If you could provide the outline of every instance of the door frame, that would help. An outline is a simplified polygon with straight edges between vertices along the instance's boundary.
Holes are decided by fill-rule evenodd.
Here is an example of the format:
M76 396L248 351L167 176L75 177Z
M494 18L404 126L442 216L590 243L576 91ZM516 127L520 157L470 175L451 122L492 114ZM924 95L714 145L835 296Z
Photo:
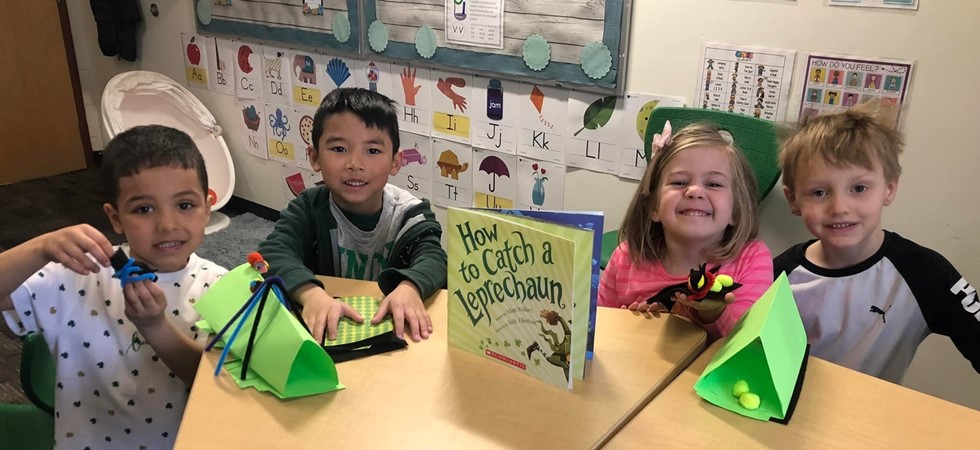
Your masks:
M82 143L86 167L91 168L95 166L95 159L91 141L81 86L76 55L72 35L66 0L56 0L64 45L69 71L80 135Z

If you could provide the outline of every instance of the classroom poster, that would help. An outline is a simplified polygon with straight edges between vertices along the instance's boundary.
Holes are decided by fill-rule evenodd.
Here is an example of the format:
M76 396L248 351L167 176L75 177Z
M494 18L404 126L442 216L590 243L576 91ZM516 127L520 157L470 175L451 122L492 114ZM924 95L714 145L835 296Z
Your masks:
M291 89L292 104L298 108L315 112L327 90L324 70L326 65L325 57L319 53L297 51L288 55L289 67L289 77Z
M262 46L261 51L263 88L264 100L268 103L272 103L291 106L291 91L288 72L289 68L289 62L286 50L282 48ZM286 72L282 71L285 67Z
M235 95L235 53L237 49L237 44L233 41L221 38L210 37L205 39L206 47L208 54L208 88L212 91L230 95Z
M518 113L518 94L519 82L475 75L472 93L473 103L473 145L480 148L512 154L516 153Z
M264 123L266 127L267 149L269 158L291 165L296 165L297 151L296 145L292 141L291 137L296 134L293 109L282 105L266 104Z
M326 61L326 66L324 71L327 76L326 85L324 95L335 89L347 87L355 87L356 83L352 73L355 69L354 60L330 55L323 55Z
M567 124L569 133L566 155L568 166L581 168L605 173L618 174L622 143L623 98L612 95L601 95L578 91L569 92Z
M389 62L377 60L355 60L355 86L380 93L389 98L394 98L393 92L394 78L392 68Z
M292 145L295 151L295 157L294 162L298 168L309 170L313 170L307 154L307 148L312 145L312 134L313 118L315 112L306 108L301 109L293 107L291 120L295 120L295 132L289 133L286 142Z
M289 202L298 196L303 190L323 184L322 176L317 172L311 170L303 169L291 165L283 164L281 167L281 173L283 181L283 194L286 201Z
M511 175L516 173L517 160L515 155L474 148L473 153L474 166L478 169L473 175L473 206L480 208L496 208L513 209L516 196L516 184L515 177Z
M452 44L458 44L497 49L503 49L504 25L504 0L445 0L445 20L446 42Z
M472 207L472 200L473 174L476 168L472 167L473 155L472 149L469 145L438 138L432 138L432 155L435 159L432 172L433 184L432 203L444 207Z
M266 127L262 126L265 108L265 104L261 102L251 99L238 99L240 110L241 108L242 134L242 141L248 153L253 156L263 159L268 159L267 143L266 138Z
M906 9L917 10L918 6L918 0L828 0L829 5L834 6L872 7L877 8L887 8Z
M391 64L393 77L397 77L392 90L394 94L391 98L396 101L399 115L399 129L427 136L431 135L431 95L432 89L431 72L429 68L397 64Z
M471 142L470 106L469 102L472 95L472 83L473 77L469 75L432 70L432 78L435 82L435 88L432 94L432 136L467 144Z
M899 113L907 98L914 63L910 61L876 58L868 58L821 54L809 54L805 67L806 80L803 86L799 120L822 113L847 109L861 102L877 98L881 101L881 106L896 106Z
M564 198L566 165L534 160L518 156L517 161L517 202L516 209L551 210L564 210Z
M235 93L237 97L245 99L252 99L256 100L262 98L262 81L261 70L255 70L260 67L261 56L255 51L261 48L256 44L246 43L242 42L237 44L235 63Z
M790 82L797 52L784 50L745 46L714 42L706 42L702 45L698 80L698 93L693 102L695 106L704 109L724 111L755 117L774 122L783 120L786 114L789 97Z
M209 80L208 71L207 51L205 45L206 39L202 36L181 32L182 50L185 68L186 80L188 87L207 88Z
M519 90L518 143L517 154L523 156L555 163L564 164L566 160L565 143L567 116L568 91L564 89L554 88L527 83L520 83Z
M623 144L621 154L618 175L623 178L639 180L643 177L647 163L645 156L645 145L644 140L650 115L655 108L662 107L683 107L687 104L685 98L635 93L627 93L624 97L624 111L622 127Z
M432 198L433 180L435 161L432 157L432 142L428 136L401 131L399 135L400 139L401 166L399 172L394 176L390 178L389 183L409 191L417 198Z

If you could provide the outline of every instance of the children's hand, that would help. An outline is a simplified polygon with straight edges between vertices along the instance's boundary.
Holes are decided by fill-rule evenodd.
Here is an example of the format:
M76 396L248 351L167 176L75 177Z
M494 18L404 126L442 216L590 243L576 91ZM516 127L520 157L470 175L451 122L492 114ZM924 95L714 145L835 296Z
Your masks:
M721 314L727 306L735 301L734 293L728 292L723 299L704 299L700 301L690 301L685 294L679 293L675 294L674 300L696 311L702 323L710 323L715 321Z
M378 311L372 319L371 324L379 324L390 311L393 319L395 335L403 340L405 322L409 325L413 341L418 342L422 339L427 339L432 331L432 323L423 303L418 290L412 282L405 280L400 283L381 303Z
M167 305L166 295L156 283L149 280L145 280L126 284L123 288L123 295L126 303L124 312L128 319L141 331L158 326L165 320L165 312Z
M302 316L314 339L319 343L324 343L324 331L326 330L328 340L335 340L337 336L337 331L339 320L346 316L357 322L363 322L362 316L351 306L332 297L319 287L312 283L300 289L297 293L297 298L303 306Z
M86 224L75 225L42 235L38 238L41 252L45 260L61 263L69 269L81 275L86 275L100 271L99 265L109 268L111 255L114 253L112 245L104 235L93 227ZM93 256L98 264L85 254Z
M634 302L627 306L621 306L621 309L628 309L636 312L645 313L649 312L655 317L659 317L661 313L667 313L670 311L660 303L656 302L649 304L646 302Z

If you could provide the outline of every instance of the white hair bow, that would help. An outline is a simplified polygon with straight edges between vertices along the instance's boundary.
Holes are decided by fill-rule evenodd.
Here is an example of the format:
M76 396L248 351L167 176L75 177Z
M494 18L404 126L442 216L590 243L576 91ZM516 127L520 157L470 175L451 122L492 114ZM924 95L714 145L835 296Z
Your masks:
M672 131L670 122L666 121L663 129L661 133L654 134L652 142L653 151L654 153L660 150L670 143L671 139L671 135Z

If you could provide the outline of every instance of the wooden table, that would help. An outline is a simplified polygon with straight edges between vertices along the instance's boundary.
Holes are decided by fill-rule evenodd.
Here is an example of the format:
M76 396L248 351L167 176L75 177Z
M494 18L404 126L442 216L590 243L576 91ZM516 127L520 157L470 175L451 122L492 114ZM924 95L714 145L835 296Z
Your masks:
M587 448L605 441L698 356L705 346L706 335L702 329L675 317L645 318L628 311L599 308L594 360L587 366L586 380L576 382L572 393L560 390L499 364L447 345L447 295L443 290L427 303L435 330L428 340L410 344L408 349L337 364L340 378L346 390L286 401L249 389L240 389L225 371L218 378L212 375L219 354L210 351L203 356L176 441L176 449L363 448ZM371 295L382 298L376 283L324 278L332 295Z
M717 341L659 395L655 398L608 443L607 449L655 447L660 448L708 449L785 448L801 449L860 448L914 449L935 448L949 449L976 448L980 442L980 412L908 389L904 387L839 366L810 356L799 403L788 425L754 420L715 406L697 396L693 386L720 345Z

